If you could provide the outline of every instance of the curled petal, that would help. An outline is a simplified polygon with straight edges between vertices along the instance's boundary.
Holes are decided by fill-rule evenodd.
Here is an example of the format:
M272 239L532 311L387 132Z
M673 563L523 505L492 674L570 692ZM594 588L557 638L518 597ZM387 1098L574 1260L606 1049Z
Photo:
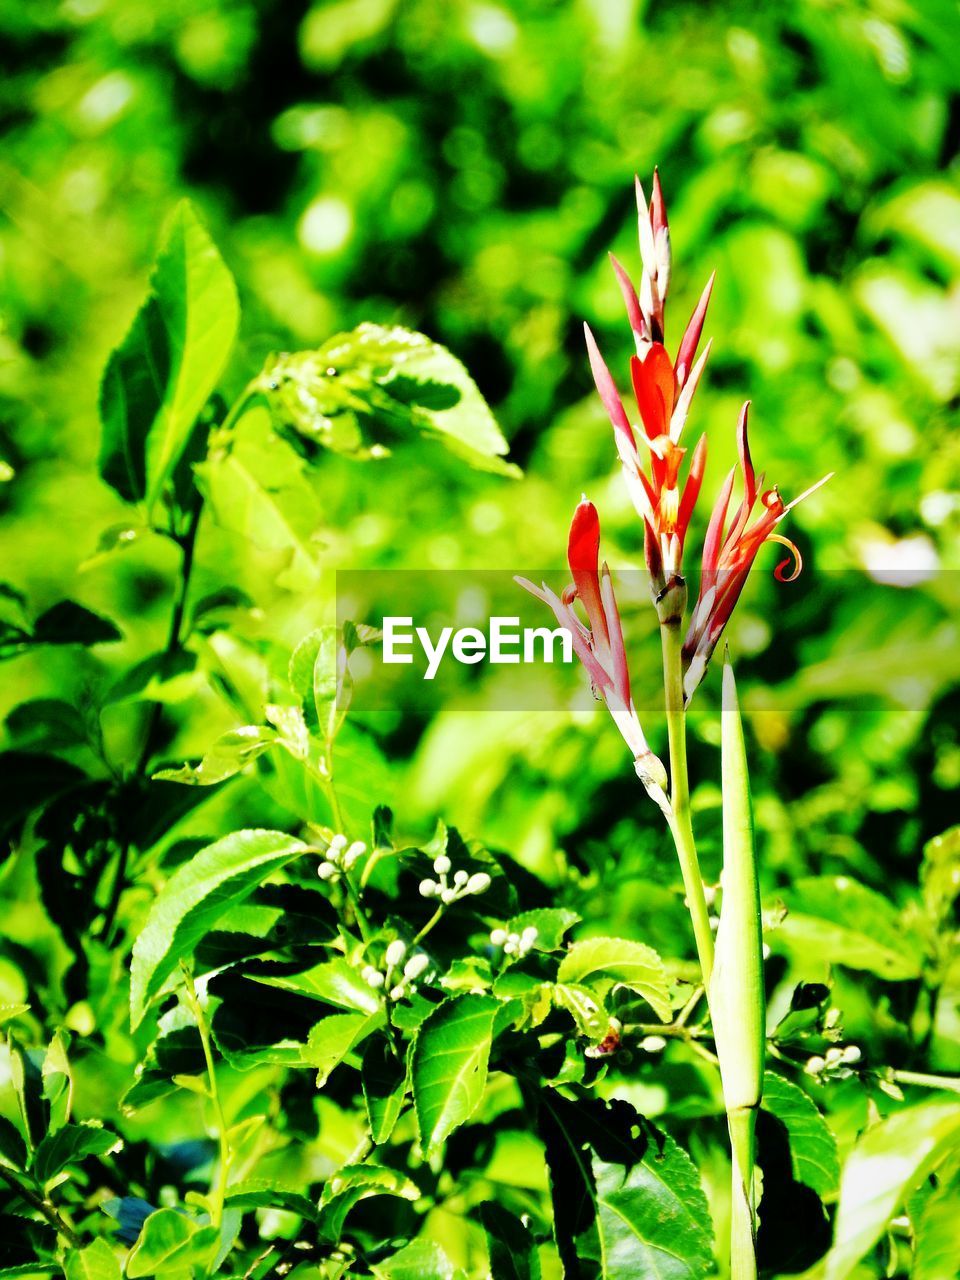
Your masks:
M719 565L719 556L723 535L723 531L735 478L735 469L730 470L713 509L705 538L702 563L705 571L715 571Z
M682 387L671 418L670 427L670 434L675 443L679 440L688 415L693 396L696 390L704 368L709 356L712 345L712 338L706 345L689 378Z
M749 448L748 435L748 414L750 403L748 399L742 407L737 428L737 443L741 466L743 472L745 489L745 505L748 511L752 507L755 500L757 489L755 473Z
M790 539L778 533L772 533L767 536L769 541L776 542L788 548L791 554L777 565L774 571L774 576L777 581L788 583L795 581L802 571L803 564L802 557L797 547ZM793 567L789 573L784 572L792 563Z
M589 620L598 654L601 660L609 649L609 639L601 596L598 569L600 534L599 518L595 506L584 498L577 506L571 524L568 542L568 559L575 586Z

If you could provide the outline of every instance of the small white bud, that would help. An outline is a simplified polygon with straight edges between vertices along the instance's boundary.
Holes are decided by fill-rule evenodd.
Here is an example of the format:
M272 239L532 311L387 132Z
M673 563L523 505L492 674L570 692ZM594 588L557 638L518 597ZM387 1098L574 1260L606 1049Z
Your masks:
M641 1040L639 1047L649 1053L655 1053L662 1052L666 1047L667 1041L663 1036L657 1035L648 1035Z
M425 879L419 883L419 891L421 895L426 898L430 898L437 895L439 888L436 882L431 879Z
M508 935L508 940L515 945L518 945L520 941L520 933L511 931Z
M511 938L509 938L504 945L504 952L508 955L513 955L517 953L518 949L518 943Z
M338 869L331 861L323 861L318 868L318 875L321 880L326 881L332 880L339 874Z
M521 936L521 942L528 947L532 946L536 940L538 935L538 929L534 926L529 926L523 929Z
M442 876L447 874L451 868L451 860L447 855L441 854L434 860L433 867L436 873Z
M383 973L372 966L366 966L362 972L362 976L369 986L375 989L379 989L384 985L385 979Z
M494 928L490 934L490 941L493 946L498 947L502 946L507 940L507 932L502 928Z
M457 894L453 888L447 888L442 891L440 895L442 902L448 905L456 900Z
M484 893L491 887L491 878L486 872L479 872L470 876L466 884L466 892L475 895Z
M770 958L771 952L771 948L768 943L764 942L762 945L762 956L765 961Z
M396 968L402 963L406 954L406 945L401 939L396 939L388 945L385 954L385 963L388 969Z
M454 874L453 882L455 886L460 887L466 885L469 879L469 873L461 869Z
M366 844L360 841L356 841L347 848L344 853L342 859L342 864L345 870L351 869L359 859L366 851Z
M856 1044L850 1044L845 1047L842 1052L842 1059L845 1063L852 1064L860 1061L862 1055L861 1050Z
M718 930L720 921L718 916L714 914L710 914L708 918L711 930L715 932Z
M421 976L430 965L429 957L424 953L419 953L410 957L403 969L404 978L411 981L416 979Z
M804 1069L807 1074L813 1075L817 1075L821 1073L826 1065L825 1059L818 1055L813 1055L807 1062Z
M328 853L333 854L338 853L344 849L348 843L347 837L341 833L337 833L331 838Z
M837 1047L831 1047L826 1051L825 1058L826 1065L833 1066L842 1061L843 1057L843 1050Z
M404 986L401 983L393 987L389 993L390 1000L397 1001L403 998L406 994Z

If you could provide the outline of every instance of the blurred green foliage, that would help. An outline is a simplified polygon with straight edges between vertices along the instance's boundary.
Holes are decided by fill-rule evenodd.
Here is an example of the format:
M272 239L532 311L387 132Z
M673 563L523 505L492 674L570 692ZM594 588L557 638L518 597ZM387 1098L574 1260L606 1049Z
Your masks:
M477 473L421 439L368 466L330 454L309 472L295 530L253 527L253 544L209 520L200 531L194 592L198 600L231 585L236 636L290 647L334 611L336 568L537 570L561 565L569 516L582 489L601 507L607 557L616 569L642 565L642 532L619 482L607 420L592 388L580 327L588 319L623 382L630 337L606 251L636 262L631 176L660 166L669 205L675 264L672 308L686 316L711 269L719 272L706 332L715 346L688 431L710 431L707 503L734 457L734 425L741 400L751 398L754 457L789 498L831 469L836 478L791 518L807 569L790 593L756 572L730 631L750 734L763 887L769 898L801 876L850 874L903 906L916 896L922 847L955 820L960 767L956 569L960 566L960 441L953 419L960 389L960 195L956 158L960 56L956 7L947 0L643 5L635 0L500 3L460 0L194 0L147 6L138 0L0 0L0 110L6 139L0 162L0 541L3 576L27 597L30 620L67 595L101 618L122 620L123 641L92 653L45 646L4 665L0 717L30 698L57 696L82 708L164 646L179 553L157 535L100 537L129 525L129 510L95 475L98 380L140 302L162 224L184 194L195 202L237 281L244 319L223 389L232 396L277 352L315 346L362 321L407 325L445 344L468 368L493 407L523 479ZM446 708L426 695L390 705L360 682L353 714L376 743L379 797L395 804L398 828L423 839L439 814L573 893L590 926L673 950L686 927L671 850L627 770L617 733L599 716L491 711ZM163 686L162 754L173 762L196 756L243 719L189 671ZM717 674L694 703L692 769L708 880L719 871ZM835 996L848 1033L882 1061L910 1067L915 1044L895 995L878 1007L841 971ZM245 775L188 816L177 837L217 836L244 823L289 825L297 805ZM28 887L9 877L1 887L14 945L40 954L52 981L66 961ZM101 720L107 760L135 759L152 712L142 689L117 695ZM948 962L939 1023L921 1032L926 1066L960 1069L959 971ZM658 684L652 616L631 611L638 704L653 708ZM771 1005L782 1015L794 982L826 980L828 956L797 943ZM909 587L873 584L876 567L922 570ZM3 961L1 1002L24 996L18 965ZM644 725L658 750L663 729L649 710ZM667 1096L645 1081L647 1113ZM64 756L86 767L90 748L74 746ZM247 443L253 469L262 439Z

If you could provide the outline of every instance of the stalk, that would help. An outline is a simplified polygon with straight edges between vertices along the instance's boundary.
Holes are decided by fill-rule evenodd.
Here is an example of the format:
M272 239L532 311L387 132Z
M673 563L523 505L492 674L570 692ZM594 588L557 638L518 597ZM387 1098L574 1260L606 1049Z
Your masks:
M677 852L704 986L709 992L714 960L714 942L691 822L686 740L686 727L683 686L681 624L686 594L686 587L672 587L668 598L658 605L661 622L661 636L664 676L666 720L668 733L670 766L670 810L667 819Z
M208 1080L208 1096L212 1105L216 1124L219 1155L217 1170L210 1192L212 1225L219 1229L222 1225L229 1173L232 1157L228 1125L220 1097L210 1032L206 1017L190 973L183 968L188 1006L195 1017L201 1042Z
M709 989L709 1001L720 1068L732 1153L731 1280L757 1280L754 1182L756 1114L761 1100L765 1050L765 1021L761 910L745 744L732 666L726 657L723 674L722 719L723 849L723 899L717 940L716 965Z

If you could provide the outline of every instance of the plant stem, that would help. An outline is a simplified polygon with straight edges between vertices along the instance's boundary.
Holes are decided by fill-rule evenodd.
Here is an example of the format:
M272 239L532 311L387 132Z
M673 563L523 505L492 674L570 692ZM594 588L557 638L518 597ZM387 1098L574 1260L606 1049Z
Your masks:
M441 902L438 906L433 914L416 935L413 940L414 947L421 942L423 938L428 935L444 915L447 905Z
M679 860L704 987L708 991L713 968L714 942L691 822L686 741L686 724L683 689L680 618L661 621L661 639L663 660L666 714L669 744L671 793L670 798L671 812L668 822Z
M896 1083L960 1093L960 1078L956 1077L941 1076L907 1070L893 1069L891 1074L893 1079Z
M0 1165L0 1175L16 1193L26 1200L71 1247L80 1247L82 1242L73 1230L65 1221L52 1203L36 1191L21 1182L14 1172Z
M196 1020L208 1078L208 1090L216 1121L219 1152L219 1161L216 1177L211 1188L211 1223L219 1229L222 1223L229 1170L232 1162L232 1153L229 1140L229 1131L219 1092L214 1058L209 1026L190 973L183 967L188 1006Z

